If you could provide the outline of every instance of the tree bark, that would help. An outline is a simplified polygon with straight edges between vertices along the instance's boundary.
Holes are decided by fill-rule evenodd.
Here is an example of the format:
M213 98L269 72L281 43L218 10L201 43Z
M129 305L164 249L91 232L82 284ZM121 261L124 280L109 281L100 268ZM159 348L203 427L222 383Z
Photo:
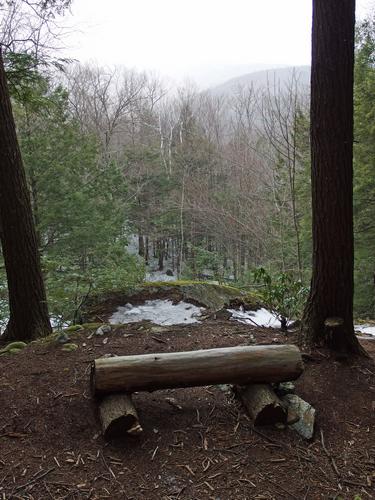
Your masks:
M226 383L245 385L252 383L267 383L293 380L299 377L303 370L303 364L300 352L297 347L290 345L281 346L262 346L221 348L184 352L123 356L111 358L104 358L95 360L92 367L91 378L92 389L95 395L118 392L150 391L169 388L187 387Z
M103 435L108 439L128 433L128 434L135 435L142 433L142 429L139 422L138 416L130 395L121 393L119 394L112 394L106 397L100 402L99 409L100 418L102 426Z
M142 235L140 234L138 234L138 254L139 256L144 257L145 255L145 250L144 239Z
M239 387L236 392L237 392L243 404L247 410L255 425L270 425L278 423L283 423L284 425L287 421L287 412L279 399L270 386L266 384L255 384L244 387Z
M0 53L0 217L2 222L1 241L8 282L10 317L4 336L6 339L29 340L40 336L47 335L51 332L45 291L30 198L24 169L17 139L15 126L2 57Z
M148 265L149 263L149 239L147 235L145 238L145 264Z
M163 239L159 239L157 244L158 246L158 269L159 271L163 271L164 269L164 261L165 247L165 243Z
M321 344L329 346L332 350L347 353L359 353L360 347L354 333L353 322L353 265L354 261L353 238L353 161L353 87L355 0L314 0L313 5L311 90L311 157L313 254L311 292L303 314L303 329L306 341L310 344ZM327 336L324 321L329 317L339 317L343 319L343 324L339 335Z

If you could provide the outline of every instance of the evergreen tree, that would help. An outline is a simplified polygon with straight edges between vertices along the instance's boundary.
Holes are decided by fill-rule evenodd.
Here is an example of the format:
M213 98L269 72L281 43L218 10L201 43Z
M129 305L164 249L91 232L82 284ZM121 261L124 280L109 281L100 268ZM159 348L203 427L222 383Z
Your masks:
M32 73L25 71L18 72L26 77L16 81L11 87L18 130L32 204L38 243L42 257L43 269L47 284L49 305L53 317L62 321L79 319L80 309L88 295L103 290L125 288L139 281L143 275L142 267L136 259L128 255L125 249L128 229L126 223L128 191L123 170L123 165L111 159L103 159L97 138L81 130L70 114L67 91L60 86L55 86L35 68ZM12 67L24 65L30 67L28 60L31 56L22 56L13 61Z
M355 310L358 315L374 317L375 295L374 291L375 265L375 173L374 169L375 163L375 17L370 17L358 26L357 33L354 100L355 108L355 136L354 159L354 204L355 226L355 281L356 285L355 296Z
M0 234L8 284L10 317L4 336L8 339L27 340L46 335L51 332L46 298L36 234L25 173L18 143L2 56L0 55L0 195L0 215L1 227Z

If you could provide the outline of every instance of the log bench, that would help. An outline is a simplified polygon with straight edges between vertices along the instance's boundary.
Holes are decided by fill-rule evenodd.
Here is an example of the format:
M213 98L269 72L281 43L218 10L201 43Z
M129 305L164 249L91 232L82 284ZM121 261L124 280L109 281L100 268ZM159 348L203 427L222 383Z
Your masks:
M286 411L268 384L294 380L300 376L303 370L303 362L299 349L292 345L265 345L261 346L242 346L181 352L135 355L96 359L92 364L91 377L92 394L100 400L99 410L103 431L106 437L110 437L122 429L132 435L142 431L131 396L135 392L223 384L232 384L240 387L239 394L250 414L256 423L271 423L276 419L287 418Z

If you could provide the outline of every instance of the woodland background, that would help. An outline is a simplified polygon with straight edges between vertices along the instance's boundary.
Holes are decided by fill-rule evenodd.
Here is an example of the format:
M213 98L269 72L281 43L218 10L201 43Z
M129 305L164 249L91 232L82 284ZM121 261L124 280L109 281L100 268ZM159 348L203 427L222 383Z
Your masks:
M57 323L77 320L82 306L91 294L132 287L144 279L147 267L170 270L180 279L213 279L246 288L270 287L282 294L282 304L296 313L306 298L311 272L311 230L309 112L309 89L297 67L283 82L271 76L266 86L242 85L229 92L200 91L192 84L176 89L170 88L152 75L119 68L103 68L64 61L44 66L27 52L7 51L5 60L19 140L27 173L51 314ZM375 179L373 172L375 157L375 21L370 17L357 26L355 81L355 151L354 164L355 256L355 313L357 317L374 317L375 227ZM8 318L5 268L0 264L1 320ZM136 237L139 256L127 251L128 245Z

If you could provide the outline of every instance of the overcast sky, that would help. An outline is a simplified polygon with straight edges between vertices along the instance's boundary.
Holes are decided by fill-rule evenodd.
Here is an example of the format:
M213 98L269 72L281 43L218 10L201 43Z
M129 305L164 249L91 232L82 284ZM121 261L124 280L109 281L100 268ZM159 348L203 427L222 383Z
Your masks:
M168 76L178 80L187 77L195 80L201 85L211 84L216 80L225 79L233 74L245 73L247 68L258 69L280 65L304 65L310 62L311 0L104 0L73 0L71 16L64 20L74 30L65 42L67 46L67 54L84 62L92 60L101 65L116 64L143 70L153 70L162 76ZM357 16L362 17L375 4L375 0L357 0Z

